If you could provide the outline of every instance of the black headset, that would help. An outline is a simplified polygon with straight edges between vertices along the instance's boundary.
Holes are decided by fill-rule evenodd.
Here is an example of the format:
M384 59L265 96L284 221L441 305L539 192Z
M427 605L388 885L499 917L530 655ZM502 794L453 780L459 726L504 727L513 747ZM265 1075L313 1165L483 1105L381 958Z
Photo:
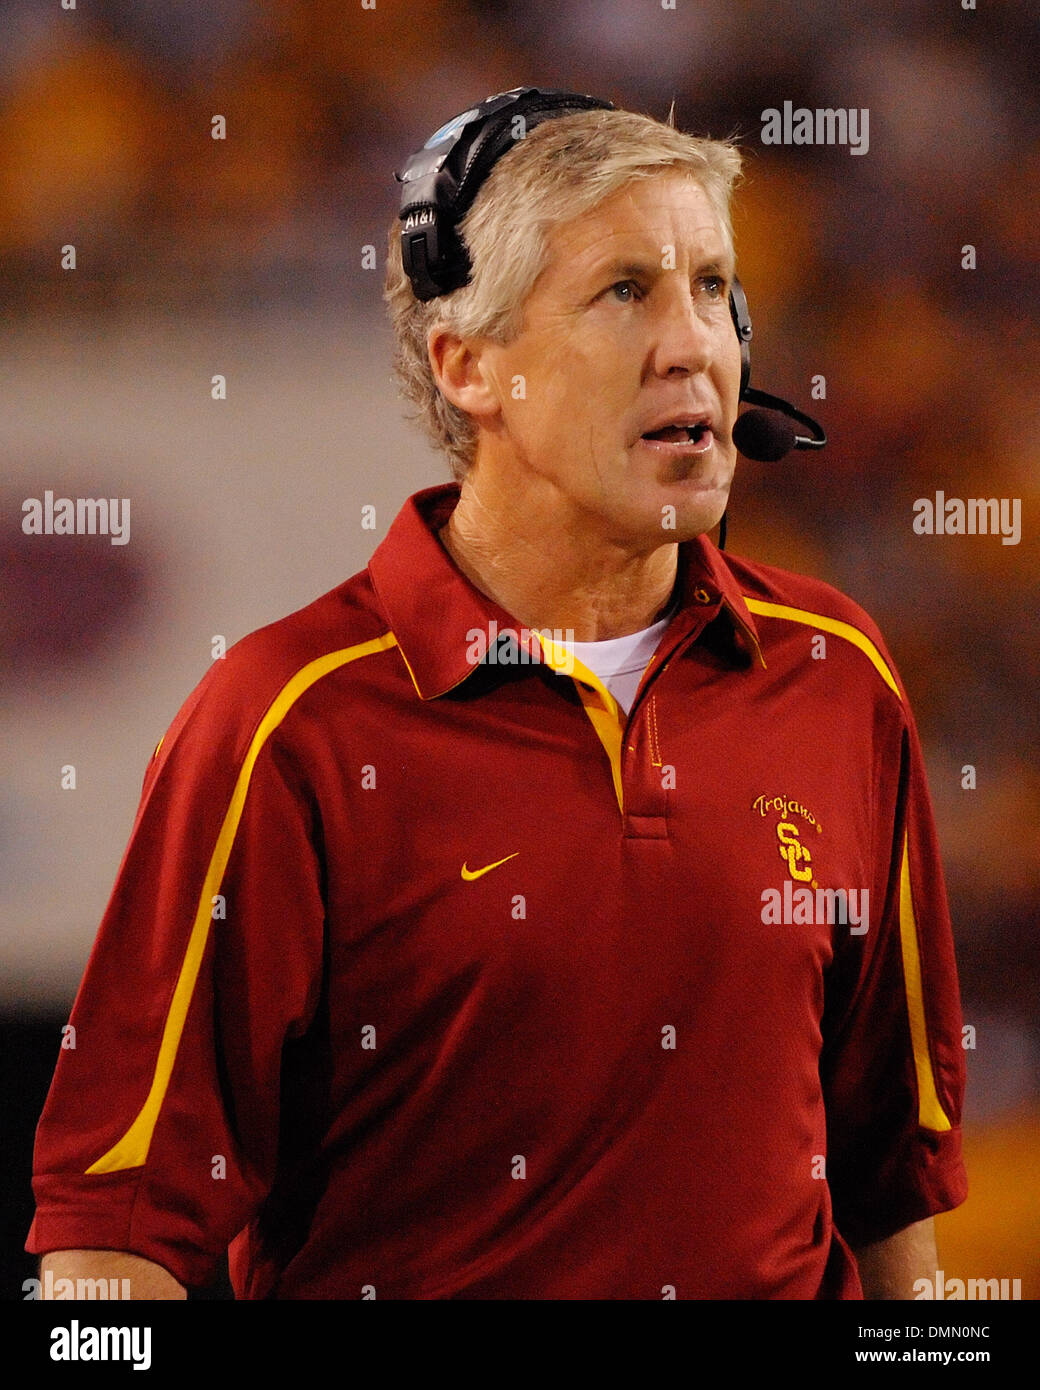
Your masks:
M472 267L458 228L496 161L541 121L579 111L616 109L611 102L582 94L523 86L493 96L454 117L435 132L395 175L401 186L400 210L402 263L417 298L424 303L468 284ZM740 400L788 415L811 430L810 437L789 434L789 441L776 458L792 448L820 448L827 442L822 426L787 402L750 386L750 346L753 330L746 297L740 282L734 277L729 296L730 312L740 344L741 362ZM719 549L725 546L726 518L722 516Z

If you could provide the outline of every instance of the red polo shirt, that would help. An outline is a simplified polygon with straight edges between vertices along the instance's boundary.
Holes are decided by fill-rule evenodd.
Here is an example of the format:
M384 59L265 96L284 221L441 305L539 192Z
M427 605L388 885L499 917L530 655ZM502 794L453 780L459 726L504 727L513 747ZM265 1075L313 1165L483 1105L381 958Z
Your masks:
M458 499L453 483L410 498L364 571L300 611L249 636L214 665L180 711L146 771L139 814L71 1016L76 1048L63 1050L37 1135L30 1252L89 1246L137 1252L190 1285L208 1281L229 1241L235 1292L245 1298L860 1298L862 1289L846 1244L868 1243L962 1201L967 1190L958 1141L965 1061L950 927L918 740L904 693L876 628L855 604L820 582L719 553L705 537L680 546L682 600L626 717L593 675L554 669L564 654L535 638L479 661L481 633L518 626L462 576L434 534ZM830 887L869 895L867 930L791 906Z

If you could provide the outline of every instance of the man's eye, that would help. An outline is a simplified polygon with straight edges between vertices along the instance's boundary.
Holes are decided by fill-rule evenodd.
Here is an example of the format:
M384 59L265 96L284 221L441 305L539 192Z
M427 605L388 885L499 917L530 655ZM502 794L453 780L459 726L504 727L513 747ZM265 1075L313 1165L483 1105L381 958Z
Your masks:
M642 295L638 285L633 280L623 280L612 285L609 292L615 296L620 303L635 303Z
M702 285L706 290L710 298L717 299L723 297L725 290L725 281L723 277L719 276L704 276L701 281Z

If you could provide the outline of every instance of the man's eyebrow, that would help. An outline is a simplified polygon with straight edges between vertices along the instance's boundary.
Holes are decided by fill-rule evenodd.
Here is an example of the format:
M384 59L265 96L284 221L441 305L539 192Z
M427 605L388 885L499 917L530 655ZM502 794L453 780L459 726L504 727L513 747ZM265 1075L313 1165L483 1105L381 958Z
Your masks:
M596 273L597 278L610 277L620 279L628 277L648 276L658 273L662 268L660 263L652 260L618 259L609 262L597 268Z
M697 273L701 275L715 275L727 280L732 279L735 273L735 266L733 262L728 260L716 260L712 259L699 267Z
M628 258L613 260L597 268L594 278L618 280L627 278L652 277L662 272L664 268L660 260L640 260ZM698 276L715 275L727 280L732 279L735 270L732 264L716 259L711 259L699 265L694 273Z

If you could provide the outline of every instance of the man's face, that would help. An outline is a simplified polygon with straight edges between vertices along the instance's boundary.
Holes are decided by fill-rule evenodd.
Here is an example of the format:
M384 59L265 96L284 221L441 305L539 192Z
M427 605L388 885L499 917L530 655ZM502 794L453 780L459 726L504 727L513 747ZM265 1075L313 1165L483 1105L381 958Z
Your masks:
M741 353L727 302L734 268L719 221L701 187L686 177L669 174L630 183L588 213L554 229L548 240L549 259L526 302L523 332L508 346L485 345L480 359L493 384L501 414L486 421L477 462L487 452L538 477L525 477L609 541L639 551L699 535L717 523L724 511L737 455L730 435L737 413Z

